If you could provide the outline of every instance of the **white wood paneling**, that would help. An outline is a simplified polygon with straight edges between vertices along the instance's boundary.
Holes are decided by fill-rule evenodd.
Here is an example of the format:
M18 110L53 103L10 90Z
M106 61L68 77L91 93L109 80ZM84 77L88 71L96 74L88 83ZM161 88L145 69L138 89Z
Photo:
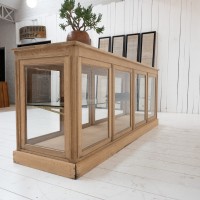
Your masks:
M188 71L188 65L186 65L187 59L188 61L188 56L186 56L186 50L188 49L187 42L187 38L189 38L188 31L186 30L190 29L190 24L187 23L190 22L186 19L188 19L187 10L188 9L187 0L182 0L182 11L180 17L181 22L180 25L180 32L179 51L180 51L179 58L179 74L178 87L178 91L177 108L177 112L183 112L183 109L184 99L186 99L187 95L187 90L184 88L187 88L188 77L186 72ZM189 24L189 28L188 26Z
M92 40L92 45L97 47L99 37L150 31L157 31L156 54L155 63L159 71L159 81L158 110L166 112L200 113L200 68L198 63L199 59L200 28L199 24L200 14L200 1L196 0L123 0L125 1L113 2L105 4L101 4L94 6L94 10L97 14L102 12L103 16L101 25L105 25L105 30L103 34L99 35L92 31L89 32ZM23 25L28 23L32 26L31 19L38 19L38 25L43 25L47 26L47 39L50 39L54 42L58 42L65 41L67 33L71 30L63 31L59 28L60 21L58 10L62 1L54 2L49 8L47 5L49 1L45 0L40 0L37 9L37 13L30 9L23 11L25 5L23 4L16 15L19 20L16 27L17 35L17 41L19 44L18 33L18 29Z
M133 11L132 9L133 15L133 33L139 33L138 25L139 13L139 0L134 0L133 3Z
M176 0L178 1L172 1L171 0L170 15L170 29L169 42L169 46L168 69L168 73L167 92L167 111L171 112L176 111L177 97L177 84L179 73L178 75L179 65L178 59L179 57L179 47L180 27L180 14L181 4L181 0ZM167 1L168 4L170 1Z
M56 41L57 43L57 36L56 38L57 34L57 24L58 26L57 21L57 17L55 13L54 15L50 15L45 17L46 21L46 29L48 30L47 33L47 38L51 40L51 41L55 43Z
M198 60L198 44L199 26L197 26L199 17L198 9L200 8L199 1L195 0L177 0L179 1L171 0L135 0L131 1L127 0L123 3L112 3L112 9L113 7L112 13L117 17L108 19L106 20L110 20L112 25L110 33L111 36L121 33L125 30L125 34L131 33L150 31L157 31L156 57L155 61L159 71L159 111L176 112L199 113L200 97L199 92L200 88L199 86L200 82L199 69L197 66ZM122 11L119 11L119 5L121 10L125 10L124 16ZM121 30L117 29L121 23ZM123 18L124 17L124 25L122 24Z
M141 15L141 32L147 32L151 31L152 17L152 0L142 0L141 3L142 1L141 8L142 6Z
M125 4L124 1L120 2L114 5L116 5L115 18L116 25L115 23L115 35L121 35L125 34L125 6L124 6Z
M127 33L132 33L132 22L133 24L132 19L132 15L133 11L132 13L133 5L133 1L129 0L125 0L124 3L124 33L129 34Z
M158 10L157 35L157 46L156 44L157 50L156 57L157 62L157 66L159 69L159 94L158 101L159 105L158 109L163 111L167 111L167 84L166 84L168 80L168 68L169 62L168 64L169 56L169 46L170 26L170 13L171 3L165 3L165 0L162 0L158 2Z
M199 17L200 2L198 1L192 1L192 14L191 23L191 28L190 55L190 74L189 79L190 81L189 86L188 105L188 112L192 113L196 113L198 112L199 102L199 79L200 69L198 65L199 65L199 36L200 32L199 21Z

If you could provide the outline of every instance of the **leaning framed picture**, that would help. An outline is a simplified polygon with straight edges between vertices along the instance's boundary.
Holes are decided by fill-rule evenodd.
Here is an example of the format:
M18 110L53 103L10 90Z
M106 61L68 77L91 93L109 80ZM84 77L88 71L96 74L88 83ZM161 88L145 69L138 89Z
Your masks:
M154 31L150 32L147 32L141 33L141 43L140 58L140 62L144 64L146 64L150 66L154 67L155 53L156 34L156 32Z
M112 39L112 53L113 53L119 56L125 56L125 35L116 35L118 36L113 36Z
M130 34L126 35L126 53L125 57L130 60L133 61L139 61L140 57L139 53L140 47L140 34L138 33L134 33L136 34Z
M98 48L104 50L108 52L111 52L111 37L100 37L98 43Z

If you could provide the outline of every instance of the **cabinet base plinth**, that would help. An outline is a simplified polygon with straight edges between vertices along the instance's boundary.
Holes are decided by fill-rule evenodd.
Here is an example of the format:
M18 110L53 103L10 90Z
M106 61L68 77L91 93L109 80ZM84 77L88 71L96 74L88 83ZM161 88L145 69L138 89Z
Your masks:
M25 166L37 169L47 172L62 176L70 178L75 179L75 164L59 160L45 157L37 155L30 153L19 151L14 151L13 154L14 162Z
M139 128L138 129L133 131L127 135L123 136L110 144L109 144L101 150L94 153L80 161L76 164L76 178L80 177L98 165L116 153L134 141L144 134L152 129L158 125L158 119L155 119L144 126Z
M41 170L47 172L66 177L70 178L75 179L83 175L99 164L101 163L126 146L150 130L158 125L158 119L156 119L144 126L133 131L129 134L114 141L103 148L100 149L87 156L75 164L55 159L37 155L34 154L21 151L15 151L13 152L14 158L14 162L18 164L24 165L29 167Z

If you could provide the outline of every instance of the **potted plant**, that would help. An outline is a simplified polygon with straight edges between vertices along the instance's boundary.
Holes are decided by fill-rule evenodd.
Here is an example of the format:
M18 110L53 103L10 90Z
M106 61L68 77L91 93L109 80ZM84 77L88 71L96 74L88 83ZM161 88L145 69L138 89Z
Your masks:
M99 22L101 22L102 17L102 13L97 15L96 14L92 12L93 7L92 4L87 7L88 8L82 7L79 2L76 8L75 5L75 0L64 0L64 4L61 4L60 13L60 18L64 19L67 21L64 23L60 24L61 29L65 30L67 26L71 26L72 30L68 35L67 37L67 41L71 41L76 40L87 44L91 44L91 41L89 36L87 32L86 31L94 29L98 34L103 33L104 29L104 26L100 27L97 26Z

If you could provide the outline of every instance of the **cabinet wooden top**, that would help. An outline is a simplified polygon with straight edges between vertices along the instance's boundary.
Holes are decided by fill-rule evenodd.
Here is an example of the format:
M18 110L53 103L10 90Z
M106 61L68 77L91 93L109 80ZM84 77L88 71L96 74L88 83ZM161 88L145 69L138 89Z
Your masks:
M45 58L50 57L55 57L70 56L74 57L74 56L86 58L96 60L102 62L118 65L120 66L124 66L128 68L133 68L139 70L145 71L151 73L157 73L158 70L155 67L153 68L149 66L136 62L127 59L127 58L119 56L114 54L91 46L77 41L72 41L68 42L54 43L48 44L34 45L30 46L20 47L13 49L14 52L16 57L16 60L25 59Z
M72 42L68 42L52 43L44 44L34 45L34 42L33 45L20 47L12 49L16 52L17 51L24 51L32 49L32 50L36 49L47 48L52 47L50 48L66 47L78 45L82 46L82 45L91 47L88 45L86 45L82 43L75 41L70 41Z

